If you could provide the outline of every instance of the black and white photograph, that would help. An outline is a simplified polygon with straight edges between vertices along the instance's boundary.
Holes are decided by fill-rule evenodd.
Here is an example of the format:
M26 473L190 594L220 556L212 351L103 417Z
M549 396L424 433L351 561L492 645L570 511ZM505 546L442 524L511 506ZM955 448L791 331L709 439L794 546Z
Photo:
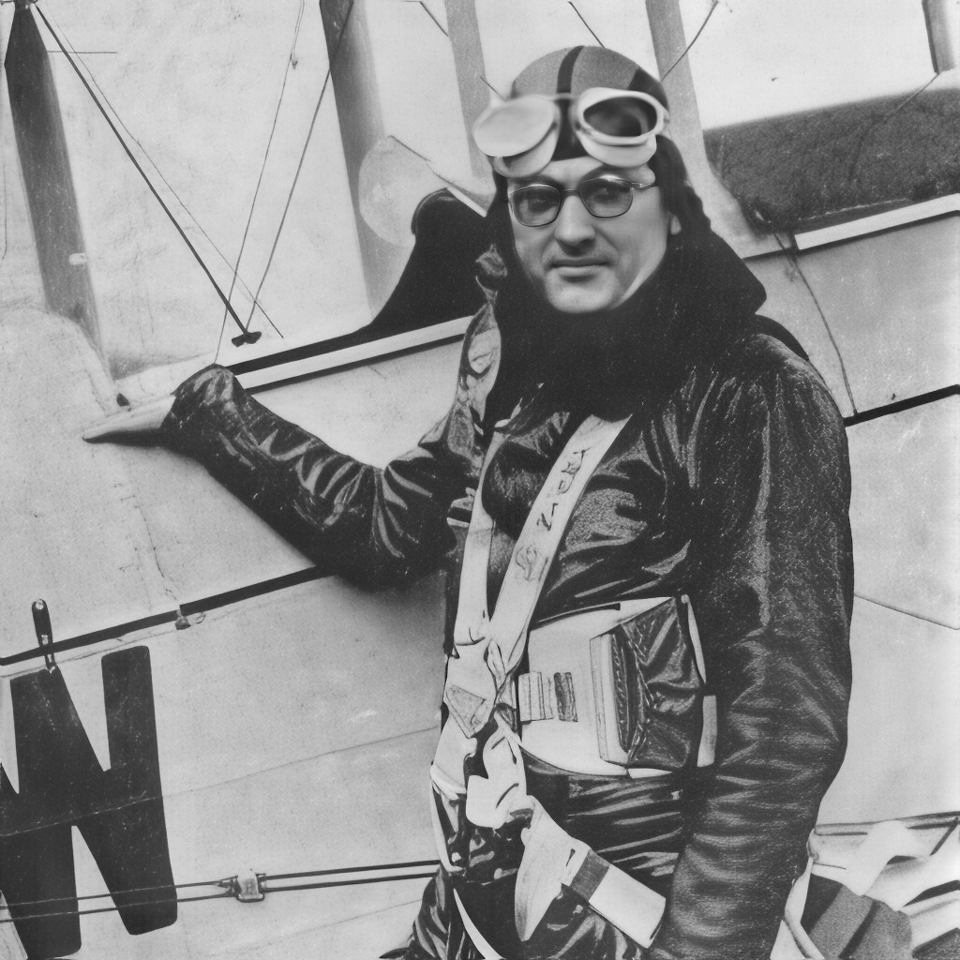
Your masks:
M0 960L958 960L960 951L960 0L85 0L0 0Z

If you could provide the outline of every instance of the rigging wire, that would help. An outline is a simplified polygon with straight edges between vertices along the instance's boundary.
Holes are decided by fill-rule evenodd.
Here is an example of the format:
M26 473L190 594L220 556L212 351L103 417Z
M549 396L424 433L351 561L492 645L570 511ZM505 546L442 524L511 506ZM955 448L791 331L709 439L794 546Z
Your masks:
M449 37L449 32L440 23L436 17L429 9L424 1L425 0L419 0L419 6L423 9L444 35L444 36Z
M141 141L128 126L96 78L88 63L84 61L56 18L50 15L50 19L54 24L68 47L86 71L88 79L98 91L119 125L140 150L145 158L179 205L219 258L229 269L233 270L233 265L191 210L154 160ZM256 306L272 328L282 337L283 335L261 303L257 302ZM234 276L248 296L253 300L253 293L242 277Z
M117 139L126 154L196 260L243 335L245 342L254 342L260 337L259 333L251 334L241 321L203 259L135 156L77 64L39 5L33 5L50 34L62 51L65 57Z
M172 889L176 890L201 887L219 886L223 881L215 880L163 885L155 885L125 889L97 894L80 895L73 897L68 896L24 901L17 901L13 904L18 908L43 906L51 904L81 902L111 898L115 896L127 896L133 894L158 892ZM159 900L152 900L148 902L163 902ZM4 908L9 911L9 904Z
M847 181L853 180L862 153L867 140L874 131L888 121L896 114L924 92L941 75L934 73L928 80L906 97L887 113L875 120L869 121L861 132L856 145L852 152L852 158L848 166L847 175Z
M295 54L300 32L305 4L305 0L301 0L294 29L294 33L272 122L254 192L244 229L239 251L233 271L230 288L228 292L228 300L232 298L255 209L275 134L288 80L292 66L295 62ZM229 313L225 309L218 338L214 362L218 360ZM282 340L283 334L274 326Z
M321 870L282 874L268 875L264 879L276 880L289 879L300 879L308 877L323 876L348 873L358 873L426 867L436 868L440 862L435 859L424 860L410 861L382 864L377 864L343 868L329 868Z
M895 107L881 118L879 123L884 123L919 96L933 83L941 76L935 72L928 80L905 98Z
M842 378L848 398L855 415L858 411L843 356L823 309L799 262L797 252L784 244L778 233L774 230L773 235L782 252L788 257L809 294L820 317L838 359Z
M953 624L920 614L898 606L855 591L853 596L865 602L909 617L916 620L938 626L953 630L957 630L957 625Z
M430 879L440 863L434 859L327 869L281 874L257 874L260 890L265 894L351 886L416 879ZM47 905L76 903L126 896L133 894L206 887L227 888L220 892L175 898L177 903L183 903L217 899L235 898L235 877L223 879L125 889L98 894L15 902L12 906L18 908L29 907L34 908ZM62 916L78 916L117 911L122 908L114 904L109 906L42 912L21 916L0 917L0 924ZM337 880L319 880L314 882L273 887L265 886L271 881L325 877L340 874L374 873L385 873L380 876L353 877ZM154 897L123 904L122 909L170 903L170 897ZM421 867L429 867L431 872L407 873L401 871ZM11 904L5 908L10 913Z
M322 881L310 883L288 885L281 887L262 887L263 893L276 893L344 887L385 882L393 882L416 879L429 879L435 876L436 870L425 873L402 874L393 876L370 877L336 881ZM264 882L269 881L270 877L263 877Z
M45 920L56 917L74 917L113 912L118 912L120 908L115 905L85 909L54 911L31 914L20 916L0 917L0 924L15 923L36 920ZM220 893L176 898L176 903L183 903L219 899L233 899L233 892L225 891ZM152 906L170 903L169 898L157 898L124 903L123 909Z
M605 48L605 46L596 33L589 24L572 1L573 0L569 0L569 5L578 17L594 39L601 47Z
M419 0L419 5L443 34L444 36L449 38L449 32L444 28L422 0ZM480 81L491 90L500 101L506 99L488 80L483 74L478 74Z
M505 99L504 95L499 92L487 79L484 75L480 75L480 80L501 100Z
M321 106L331 79L333 65L339 52L354 6L354 0L351 2L338 36L336 45L330 59L322 87L312 117L301 154L286 200L281 218L262 274L253 299L258 300L275 255L291 204L305 161ZM246 335L253 316L254 308L252 307L245 326L240 326Z
M720 3L720 0L713 0L711 7L700 26L691 40L674 62L668 69L661 78L661 82L665 81L670 74L684 59L689 53L700 37Z

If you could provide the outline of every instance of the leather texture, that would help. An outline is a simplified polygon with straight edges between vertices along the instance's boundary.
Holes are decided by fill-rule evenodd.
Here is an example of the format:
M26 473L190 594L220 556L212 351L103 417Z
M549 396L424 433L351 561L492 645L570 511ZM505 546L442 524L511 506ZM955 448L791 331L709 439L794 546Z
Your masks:
M413 449L381 470L357 462L263 408L222 368L209 368L182 384L164 428L169 444L193 456L326 569L369 583L386 584L450 563L453 601L459 560L446 513L463 514L463 489L474 487L494 422L509 417L505 439L491 462L481 496L496 525L487 590L494 601L515 539L554 458L585 415L634 416L596 469L571 518L538 603L537 619L621 599L688 594L696 611L710 686L718 698L717 764L684 791L684 841L668 895L665 919L649 955L656 960L758 960L769 956L790 884L806 862L805 843L820 802L844 755L850 676L848 641L852 594L848 459L842 419L823 381L785 330L755 314L765 294L739 258L713 233L697 239L679 235L655 275L624 305L597 318L552 315L537 303L516 268L493 248L480 261L487 301L467 332L452 409ZM636 956L636 951L607 952L618 940L582 926L571 913L568 934L582 952L554 956ZM417 929L433 931L409 955L445 956L436 945L450 899L432 890L438 916L419 920ZM561 809L550 813L575 836ZM646 676L649 691L661 678Z
M691 644L680 623L685 612L678 601L670 601L621 624L613 630L610 639L619 743L627 757L627 766L683 771L695 759L700 739L703 684L697 672Z

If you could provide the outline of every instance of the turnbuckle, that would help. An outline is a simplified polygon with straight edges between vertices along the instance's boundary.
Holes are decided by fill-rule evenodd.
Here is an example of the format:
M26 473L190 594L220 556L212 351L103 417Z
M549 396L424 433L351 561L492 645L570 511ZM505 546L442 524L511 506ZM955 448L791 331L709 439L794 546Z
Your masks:
M241 871L235 876L219 881L218 886L225 888L240 902L258 902L264 900L265 894L262 884L265 874L257 873L251 869Z

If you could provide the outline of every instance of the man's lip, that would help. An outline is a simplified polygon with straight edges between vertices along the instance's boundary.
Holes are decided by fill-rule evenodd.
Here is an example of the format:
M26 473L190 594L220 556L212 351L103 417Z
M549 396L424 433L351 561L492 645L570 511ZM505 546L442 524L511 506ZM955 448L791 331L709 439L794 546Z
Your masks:
M602 266L606 264L605 260L598 258L580 258L576 259L557 259L551 262L551 267L556 268L580 268Z

